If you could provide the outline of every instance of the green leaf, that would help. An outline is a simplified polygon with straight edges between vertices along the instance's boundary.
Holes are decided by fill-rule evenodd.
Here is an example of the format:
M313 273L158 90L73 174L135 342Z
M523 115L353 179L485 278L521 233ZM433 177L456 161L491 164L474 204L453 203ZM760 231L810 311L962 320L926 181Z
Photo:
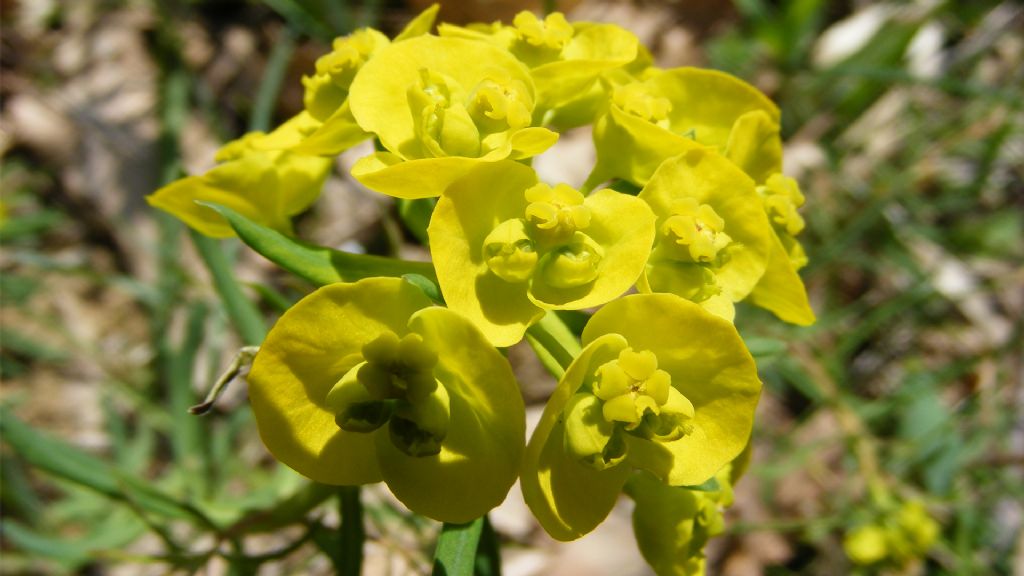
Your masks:
M746 346L755 360L761 360L778 357L785 353L787 349L787 343L779 339L767 337L750 337L745 340Z
M415 286L425 293L433 302L440 304L444 304L444 299L439 288L435 282L428 278L418 274L406 274L402 276L405 281Z
M315 285L321 286L337 282L353 282L364 278L381 276L400 277L409 274L418 274L436 283L436 276L430 263L399 260L378 256L348 253L306 243L291 238L256 223L229 208L214 204L204 204L224 217L242 240L251 248L279 266Z
M399 198L396 202L399 216L406 227L424 245L428 245L427 229L434 208L437 202L436 198L427 198L411 199Z
M260 312L244 293L232 269L232 263L217 240L203 235L193 230L189 230L192 240L213 280L214 285L228 314L239 335L247 345L258 345L266 335L266 327Z
M9 326L2 326L0 330L0 340L8 352L18 354L27 358L44 362L60 362L66 359L67 354L64 350L47 345L23 334Z
M485 520L481 517L471 522L463 524L457 524L445 523L440 534L435 554L433 576L472 576L474 571L476 552Z
M3 537L17 548L34 556L50 559L61 564L68 568L74 568L103 556L106 551L115 551L123 548L141 536L145 530L145 525L127 509L121 506L111 510L108 506L102 512L103 516L95 518L88 526L82 526L85 532L61 537L51 532L30 528L16 521L6 518L3 527Z
M50 474L89 488L116 500L128 502L139 510L164 518L180 518L198 520L209 527L211 523L197 511L154 488L145 480L132 476L69 444L41 433L16 418L5 410L0 413L0 437L30 464Z

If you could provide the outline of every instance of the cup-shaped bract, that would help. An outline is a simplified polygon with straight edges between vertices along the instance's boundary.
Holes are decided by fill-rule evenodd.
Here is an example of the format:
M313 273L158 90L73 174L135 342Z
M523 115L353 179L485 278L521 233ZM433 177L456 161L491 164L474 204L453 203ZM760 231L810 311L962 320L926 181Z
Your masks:
M763 207L775 225L769 265L749 299L754 304L768 309L784 320L803 325L811 324L815 319L803 284L797 272L804 262L802 249L794 237L802 226L794 226L800 216L794 211L802 202L802 195L778 191L795 187L795 181L782 177L782 146L779 127L780 115L777 107L753 86L725 73L694 68L678 68L664 71L649 71L643 80L615 87L608 111L595 123L594 138L598 160L587 182L587 186L595 186L611 178L621 178L639 185L645 185L664 160L688 150L694 142L720 152L753 179L763 198ZM785 223L777 224L780 209L785 211Z
M621 178L643 186L664 159L683 153L685 145L694 142L725 152L735 124L747 130L749 119L754 118L775 129L777 138L779 111L771 101L753 86L725 73L694 68L678 68L648 73L645 80L615 87L608 112L595 123L594 139L598 160L588 182L596 185L611 178ZM781 159L781 145L776 156Z
M448 306L473 321L496 346L509 346L519 341L527 327L541 317L545 310L580 309L601 305L623 294L635 283L650 252L654 236L654 216L644 202L637 198L606 189L586 197L565 184L550 186L538 182L534 170L522 164L509 161L481 165L451 186L437 203L428 230L432 255L440 286Z
M666 485L649 473L643 472L631 476L624 490L635 502L632 521L635 537L641 554L658 576L703 576L706 572L705 545L710 538L724 532L723 508L731 505L732 489L728 483L729 467L727 466L715 477L721 481L721 489L714 491L700 491Z
M800 325L814 324L816 318L810 306L806 289L797 271L807 263L807 258L802 246L795 236L804 228L804 221L796 209L803 204L804 198L795 180L774 172L758 190L773 230L771 249L765 273L750 294L749 301L772 312L782 320Z
M765 273L772 247L773 234L752 180L733 164L713 151L694 143L682 143L683 154L664 161L638 196L652 208L657 218L656 243L638 286L642 292L670 292L688 299L729 320L733 319L733 304L747 297Z
M488 43L458 38L447 38L425 35L389 45L365 64L352 83L348 100L353 116L363 129L376 135L386 150L360 159L352 168L353 177L370 188L389 195L406 198L437 197L453 182L481 163L526 158L544 151L557 140L557 133L532 125L535 96L534 84L526 67L507 51Z
M672 294L637 294L608 303L594 314L582 333L583 350L565 372L527 446L520 480L525 500L546 531L557 540L572 540L589 532L606 517L633 469L645 470L670 487L703 484L743 451L750 434L761 387L753 360L733 325L690 302Z
M334 156L370 138L371 134L363 130L352 115L348 100L351 84L361 67L390 42L384 34L372 28L361 28L348 35L336 38L332 43L331 51L317 59L312 74L303 76L304 98L304 109L299 115L305 128L301 133L273 131L262 145L269 149L287 149L304 154ZM396 42L426 34L433 25L439 6L433 5L414 18L395 39Z
M261 438L275 457L308 478L328 484L356 485L382 481L414 512L445 522L466 522L478 517L500 503L515 480L524 444L525 422L523 402L508 362L469 321L449 310L434 306L418 288L398 278L373 278L350 284L335 284L316 290L282 315L261 346L249 375L250 397Z
M488 27L463 27L447 24L439 25L439 35L474 39L492 43L506 49L529 67L537 89L535 119L541 121L549 114L579 99L595 86L600 76L605 72L629 64L638 57L639 43L635 35L619 26L612 24L585 22L568 22L562 13L554 12L541 19L531 12L523 11L516 15L510 27L496 23ZM595 118L588 118L579 122L587 123Z
M182 178L163 187L147 197L148 204L170 213L204 235L219 238L234 236L234 231L216 211L198 203L203 202L225 206L258 223L286 234L292 234L291 217L307 209L317 198L332 165L329 159L282 150L266 150L262 143L269 136L261 132L252 132L223 146L215 156L219 164L201 175ZM298 133L306 128L304 118L296 117L277 130L282 134Z

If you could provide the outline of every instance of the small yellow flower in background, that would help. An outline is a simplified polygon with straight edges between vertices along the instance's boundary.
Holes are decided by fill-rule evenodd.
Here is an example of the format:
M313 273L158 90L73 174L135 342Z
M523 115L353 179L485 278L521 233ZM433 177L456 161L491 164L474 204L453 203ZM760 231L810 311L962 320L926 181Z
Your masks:
M384 481L396 496L413 511L445 522L468 522L501 503L516 477L524 443L525 416L522 398L508 362L470 322L450 310L434 306L418 288L398 278L372 278L355 283L329 285L304 298L281 317L260 348L249 376L250 398L261 437L273 456L307 477L327 484L356 485Z
M606 303L630 289L642 271L654 238L654 216L642 200L607 189L585 198L576 190L562 183L553 187L538 182L533 169L513 161L482 165L450 188L437 204L428 229L431 250L440 286L448 306L473 321L496 346L509 346L521 340L527 327L549 310L588 308Z
M856 564L867 565L886 563L901 567L920 560L926 555L940 534L940 525L928 512L922 502L912 500L901 503L898 509L877 511L879 518L872 522L858 526L849 532L844 539L843 546L848 557Z
M886 531L879 526L869 524L860 526L849 533L844 540L844 549L847 555L854 563L866 565L881 561L887 556L888 550Z
M215 157L219 164L202 175L185 177L163 187L146 198L150 205L170 213L204 235L219 238L234 236L234 231L215 211L196 202L209 202L227 207L255 222L289 235L293 232L290 218L307 209L317 198L332 165L330 159L282 150L268 150L263 146L269 135L259 132L252 132L223 146ZM303 117L296 117L276 130L280 134L297 134L307 128Z
M557 540L572 540L589 532L606 517L634 470L647 470L658 483L674 487L703 484L739 455L747 444L761 387L753 361L732 324L673 294L643 294L627 296L609 303L595 313L582 333L583 350L566 371L551 397L527 448L520 481L525 499L544 529Z

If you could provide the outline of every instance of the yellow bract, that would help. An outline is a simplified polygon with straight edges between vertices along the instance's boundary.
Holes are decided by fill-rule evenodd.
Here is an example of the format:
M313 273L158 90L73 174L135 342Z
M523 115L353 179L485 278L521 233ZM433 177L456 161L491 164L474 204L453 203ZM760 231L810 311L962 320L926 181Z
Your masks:
M204 235L218 238L234 236L234 231L215 211L198 203L212 203L227 207L255 222L287 234L292 232L291 217L307 209L317 198L333 163L328 159L281 150L267 150L265 142L271 137L260 132L253 132L225 145L217 154L218 165L202 175L183 178L159 189L147 198L150 205L169 212ZM298 140L302 131L309 128L301 115L277 129L278 138Z
M482 165L451 186L436 206L428 230L433 257L441 290L449 307L473 321L495 345L506 346L519 342L528 326L540 318L545 310L586 308L601 305L628 291L641 273L654 238L654 218L647 206L636 198L605 189L586 198L569 186L539 184L533 170L521 164L507 161Z
M698 303L710 311L731 320L733 316L733 304L747 297L765 273L774 236L752 181L736 167L716 153L691 142L683 146L687 151L664 162L638 196L648 203L658 218L659 236L638 288L645 292L670 292Z
M374 278L351 284L336 284L318 290L288 310L270 332L257 355L249 376L250 396L261 437L275 457L306 476L322 483L356 485L384 480L399 499L416 512L447 522L467 522L500 503L515 479L524 442L525 415L521 397L507 360L466 320L449 310L432 306L422 291L399 279Z
M370 188L395 196L413 198L439 195L453 182L481 163L530 157L546 149L556 141L558 135L544 128L530 126L534 105L534 84L527 69L508 52L492 45L463 39L421 36L390 45L367 63L352 83L349 100L352 114L363 129L376 135L386 150L363 159L353 167L353 175Z
M647 470L662 483L672 486L696 485L706 481L742 452L749 436L760 387L753 361L731 324L672 294L630 295L609 303L595 313L583 331L584 350L566 371L528 444L521 480L525 500L548 533L560 540L574 539L590 531L604 519L633 469Z

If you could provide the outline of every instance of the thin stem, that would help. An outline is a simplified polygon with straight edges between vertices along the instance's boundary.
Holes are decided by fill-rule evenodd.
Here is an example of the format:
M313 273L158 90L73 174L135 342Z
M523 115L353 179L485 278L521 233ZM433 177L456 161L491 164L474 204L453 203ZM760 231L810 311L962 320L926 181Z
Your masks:
M581 347L575 335L553 311L549 311L535 324L529 327L527 331L527 340L537 353L542 363L555 377L560 378L576 356L580 353Z
M363 546L365 538L365 532L363 520L363 509L360 497L360 488L356 486L341 487L339 494L341 519L340 534L340 555L341 559L340 572L341 576L360 576L363 558Z
M877 447L874 438L860 417L849 405L836 382L819 360L804 346L795 346L794 353L815 379L823 393L827 404L832 410L844 434L853 445L853 451L867 484L869 494L874 501L881 503L888 499L888 492L878 460Z

